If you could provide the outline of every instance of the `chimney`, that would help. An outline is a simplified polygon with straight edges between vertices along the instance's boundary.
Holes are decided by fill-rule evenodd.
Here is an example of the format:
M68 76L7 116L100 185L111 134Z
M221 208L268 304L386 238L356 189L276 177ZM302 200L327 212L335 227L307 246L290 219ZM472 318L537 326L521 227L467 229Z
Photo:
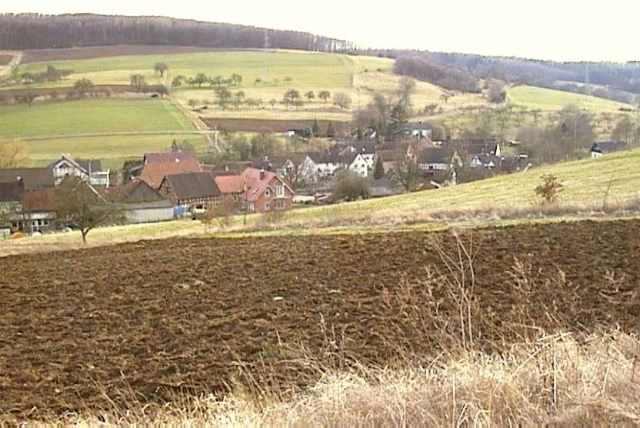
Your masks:
M262 169L260 171L260 180L264 180L265 175L265 171L266 170Z

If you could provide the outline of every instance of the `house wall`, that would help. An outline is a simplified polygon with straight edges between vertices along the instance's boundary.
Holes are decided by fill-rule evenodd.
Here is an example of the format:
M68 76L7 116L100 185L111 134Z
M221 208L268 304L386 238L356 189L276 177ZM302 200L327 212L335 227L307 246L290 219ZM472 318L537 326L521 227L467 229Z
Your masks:
M293 204L293 199L294 193L289 190L278 178L274 178L268 185L269 192L266 191L261 194L253 204L253 211L261 213L272 211L278 211L287 210L291 208ZM283 186L284 194L281 196L277 196L275 187L279 184Z
M126 221L133 224L142 223L158 222L172 220L174 217L174 207L168 207L166 208L142 208L130 210L126 210L125 213Z

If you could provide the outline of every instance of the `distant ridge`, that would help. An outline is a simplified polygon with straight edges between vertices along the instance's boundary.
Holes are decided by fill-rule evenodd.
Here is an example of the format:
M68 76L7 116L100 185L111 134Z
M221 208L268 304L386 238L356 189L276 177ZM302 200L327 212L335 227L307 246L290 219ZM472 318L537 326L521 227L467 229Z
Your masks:
M47 15L31 13L21 14L0 14L0 49L11 50L41 49L121 45L163 45L220 48L257 48L290 49L327 52L344 52L354 49L353 43L346 41L304 32L277 30L250 26L151 16L115 16L91 14L75 14Z

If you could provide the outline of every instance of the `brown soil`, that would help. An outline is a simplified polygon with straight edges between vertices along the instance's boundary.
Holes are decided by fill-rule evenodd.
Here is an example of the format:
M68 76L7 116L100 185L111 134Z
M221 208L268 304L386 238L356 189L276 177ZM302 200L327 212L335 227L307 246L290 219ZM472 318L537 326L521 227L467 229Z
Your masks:
M218 129L233 132L248 132L271 133L276 132L281 133L293 129L297 129L312 128L314 120L280 120L258 119L231 119L209 118L201 118L211 129L218 128ZM349 124L345 122L332 121L337 134L343 134L348 130ZM321 130L326 130L330 121L323 120L319 120L319 125Z
M403 358L429 358L462 339L459 301L463 294L450 282L457 274L438 276L449 271L437 247L458 264L458 243L452 234L404 233L400 234L229 239L182 239L152 241L75 251L0 258L0 413L28 417L108 406L107 396L121 406L131 402L131 393L142 403L161 403L177 393L226 392L234 382L287 389L306 386L321 376L309 358L325 367L352 368L355 361L370 365L401 363ZM473 256L475 286L468 270L462 287L469 296L472 332L464 337L482 349L499 352L511 343L535 336L539 330L592 330L600 326L618 325L625 330L637 331L640 324L640 220L603 223L588 222L517 227L465 232L460 239Z
M117 46L109 46L87 47L56 49L50 49L28 50L24 51L24 55L22 63L26 64L30 63L51 61L72 60L91 59L105 57L137 55L149 55L172 54L203 52L213 51L216 49L207 48L176 46L155 46L133 45L119 45Z
M0 54L0 66L4 66L9 64L13 59L13 55Z

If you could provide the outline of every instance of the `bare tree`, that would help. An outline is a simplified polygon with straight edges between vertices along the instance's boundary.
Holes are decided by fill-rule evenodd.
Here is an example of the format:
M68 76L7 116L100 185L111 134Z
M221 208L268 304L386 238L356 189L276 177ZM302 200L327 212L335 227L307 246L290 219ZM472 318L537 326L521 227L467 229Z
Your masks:
M411 192L415 190L417 184L418 174L418 167L416 161L408 157L404 157L398 164L391 174L393 180L402 186L407 192Z
M0 140L0 169L19 167L29 163L29 155L26 146L22 143L14 141L6 141Z
M140 74L134 74L130 76L130 84L135 90L139 92L143 90L146 86L146 81L144 75Z
M56 214L58 221L77 227L81 232L83 244L87 243L87 234L96 227L110 223L118 222L122 220L122 209L116 204L109 202L102 196L89 184L77 177L67 177L56 190L55 199Z
M318 97L324 101L325 103L331 98L331 94L329 91L325 90L319 92Z
M160 74L161 77L164 77L164 74L168 71L169 67L166 63L162 62L161 62L154 64L154 71Z
M352 104L352 100L351 98L348 94L341 92L334 94L333 98L333 102L334 104L342 109L349 109Z

